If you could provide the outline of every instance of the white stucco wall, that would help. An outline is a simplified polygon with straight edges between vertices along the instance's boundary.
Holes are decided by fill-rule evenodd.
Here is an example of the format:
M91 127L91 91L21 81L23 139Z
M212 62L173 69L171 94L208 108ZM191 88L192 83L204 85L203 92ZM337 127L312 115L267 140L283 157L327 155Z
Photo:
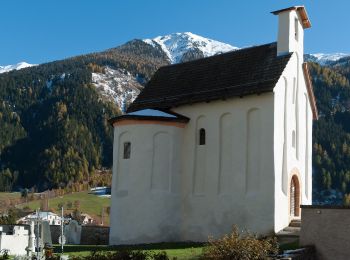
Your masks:
M267 93L259 96L255 95L239 98L233 98L226 101L219 101L183 106L173 110L192 119L184 130L184 136L182 152L182 240L206 241L209 235L217 236L230 232L233 224L241 228L246 228L254 232L265 233L273 231L274 227L274 203L273 134L273 93ZM196 169L201 163L205 169L203 181L198 185L204 185L200 189L203 193L197 193L195 189L196 185ZM198 146L198 132L202 127L206 129L207 141L205 146ZM201 152L201 157L196 155ZM205 148L205 152L199 151Z
M300 182L301 204L308 205L312 203L312 112L302 67L304 51L304 31L300 20L300 15L295 11L279 13L279 23L277 49L279 55L293 52L292 57L285 69L274 90L274 105L275 109L274 124L274 130L275 186L275 232L279 231L288 225L291 219L290 214L290 184L292 175L297 173ZM293 142L293 135L295 139Z
M275 220L275 232L279 231L288 225L291 219L289 215L290 210L289 206L290 185L292 174L298 172L301 192L301 204L308 205L312 203L312 112L307 91L301 62L299 58L302 54L294 53L291 59L283 73L274 90L274 105L275 107L274 132L275 182ZM293 130L295 133L295 144L293 147Z
M110 244L124 244L169 241L180 241L181 192L180 177L180 148L183 140L182 133L183 129L175 126L151 124L136 124L116 127L114 131L113 173L111 201L110 238ZM123 159L123 142L131 142L131 159Z
M206 241L209 235L218 236L229 232L234 224L241 228L246 228L257 233L268 233L274 231L274 184L273 151L273 92L259 95L254 95L245 97L179 107L174 111L190 118L189 123L183 128L153 124L138 124L119 126L114 129L114 152L110 244L123 244L168 241ZM122 159L123 142L131 142L131 159ZM206 132L206 145L199 146L199 131L202 127ZM169 157L169 163L165 162Z

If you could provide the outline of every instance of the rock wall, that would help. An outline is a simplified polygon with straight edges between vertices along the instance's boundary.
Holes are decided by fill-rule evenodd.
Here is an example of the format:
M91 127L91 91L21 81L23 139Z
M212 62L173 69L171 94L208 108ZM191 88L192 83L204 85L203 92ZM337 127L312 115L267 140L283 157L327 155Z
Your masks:
M109 239L109 227L97 226L82 226L81 239L81 244L90 245L88 244L99 245L108 245Z
M316 260L315 250L314 247L310 246L307 247L294 250L288 250L284 251L283 255L281 255L270 259L277 260Z
M349 259L350 253L350 207L340 206L302 206L302 216L300 238L300 246L312 245L315 247L317 259L322 260L345 260Z
M109 227L99 226L82 226L80 242L80 244L85 245L108 245L109 233ZM60 226L50 226L52 238L52 243L54 244L58 244L58 238L60 235Z

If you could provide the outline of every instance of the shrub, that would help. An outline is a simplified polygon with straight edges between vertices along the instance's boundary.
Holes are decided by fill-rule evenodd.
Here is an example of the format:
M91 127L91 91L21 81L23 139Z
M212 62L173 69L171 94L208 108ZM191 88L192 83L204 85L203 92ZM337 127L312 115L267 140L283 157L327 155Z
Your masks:
M31 211L33 210L28 206L24 206L23 210L26 212Z
M71 256L70 259L73 260L169 260L168 256L167 256L166 252L154 253L154 254L147 252L139 250L120 250L112 253L110 252L92 252L90 255L86 256ZM49 259L51 260L55 260L57 259L51 258Z
M343 202L344 206L350 206L350 194L345 194L343 198Z
M169 260L169 258L166 252L163 251L163 252L153 254L153 256L152 256L154 260Z
M248 232L242 232L241 234L236 226L234 226L231 235L226 235L219 239L215 241L213 238L209 238L208 245L204 248L203 252L202 259L223 260L229 259L232 260L261 260L266 259L267 256L271 254L278 254L278 246L276 238L264 238L260 239L255 235Z
M80 207L80 201L79 200L75 200L74 203L75 208L79 209Z
M6 260L10 259L9 254L9 250L5 249L2 249L1 252L2 255L0 257L1 260Z
M64 205L64 203L63 202L59 202L57 205L57 209L60 210L61 210L61 209Z
M66 203L67 209L72 209L73 205L74 204L70 201L69 201Z

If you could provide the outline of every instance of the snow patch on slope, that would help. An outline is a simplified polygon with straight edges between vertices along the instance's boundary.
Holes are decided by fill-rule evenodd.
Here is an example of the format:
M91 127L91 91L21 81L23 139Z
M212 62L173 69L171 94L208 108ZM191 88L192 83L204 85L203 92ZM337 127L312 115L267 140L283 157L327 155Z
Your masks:
M239 48L232 46L228 44L217 41L210 39L188 32L184 33L175 33L163 36L159 36L153 39L144 39L143 41L148 44L154 47L158 44L166 54L172 64L180 62L183 55L187 52L195 49L199 50L203 53L204 57L207 57L226 52L239 49Z
M310 56L314 57L319 64L324 65L331 63L329 62L334 62L339 60L342 58L350 56L350 54L342 53L333 53L329 54L321 53L317 53L315 54L310 54Z
M126 107L137 97L143 87L132 74L127 71L123 69L119 69L115 70L107 66L104 69L103 73L92 73L92 82L103 97L115 102L122 111L125 112Z
M18 70L29 67L36 66L38 65L36 64L31 64L24 62L20 62L20 63L13 65L0 66L0 73L3 73L8 72L14 70Z
M144 116L150 116L161 117L172 118L176 118L176 116L172 114L167 113L159 110L151 109L145 109L141 110L129 113L127 115Z

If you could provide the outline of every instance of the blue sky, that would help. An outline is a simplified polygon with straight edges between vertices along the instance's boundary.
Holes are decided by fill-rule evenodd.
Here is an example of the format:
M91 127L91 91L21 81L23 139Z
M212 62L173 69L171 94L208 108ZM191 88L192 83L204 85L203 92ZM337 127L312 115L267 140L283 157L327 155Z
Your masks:
M1 0L0 5L0 65L14 64L24 60L30 63L41 63L101 50L117 46L135 38L150 38L175 32L182 32L189 31L210 38L228 43L240 47L276 41L277 31L277 17L273 16L270 11L294 5L305 5L313 27L305 32L305 53L323 52L327 53L340 52L350 53L350 35L349 30L350 20L348 15L350 8L350 0L306 0L302 1L282 0L137 0Z

